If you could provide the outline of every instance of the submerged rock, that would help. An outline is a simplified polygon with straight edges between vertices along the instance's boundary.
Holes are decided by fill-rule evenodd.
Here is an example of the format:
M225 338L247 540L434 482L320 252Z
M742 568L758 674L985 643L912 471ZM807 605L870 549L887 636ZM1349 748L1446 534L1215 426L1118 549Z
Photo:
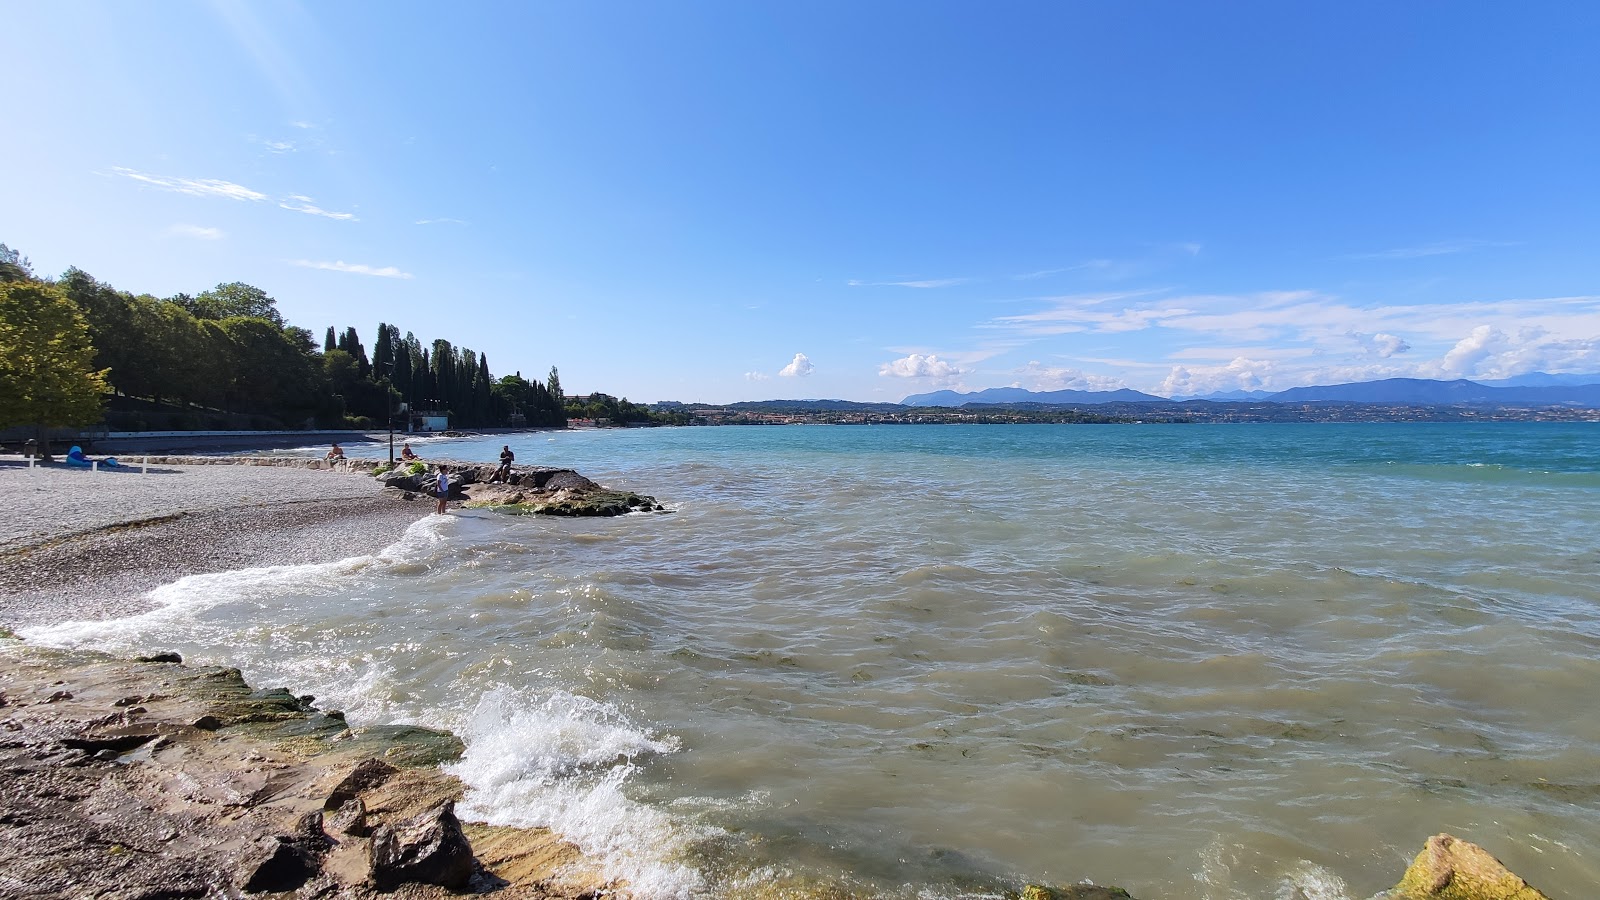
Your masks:
M1550 900L1507 869L1501 862L1479 846L1445 833L1430 837L1397 886L1382 896L1386 900Z
M1051 887L1029 883L1020 894L1020 900L1134 900L1126 891L1118 887L1104 887L1092 885L1074 885L1063 887Z

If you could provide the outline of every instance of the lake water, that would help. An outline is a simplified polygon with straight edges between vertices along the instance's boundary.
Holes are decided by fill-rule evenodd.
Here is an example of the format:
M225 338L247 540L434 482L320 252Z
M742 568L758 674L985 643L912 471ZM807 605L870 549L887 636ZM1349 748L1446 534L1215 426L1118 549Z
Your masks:
M1118 884L1143 900L1357 900L1391 886L1429 835L1445 831L1479 843L1553 898L1593 896L1600 863L1600 426L1572 424L1389 425L724 427L560 432L413 444L424 456L491 461L508 439L521 463L571 467L606 485L652 495L672 511L604 520L513 517L477 511L423 517L382 554L326 564L194 576L153 592L160 609L133 619L30 630L30 640L114 649L176 648L190 661L239 665L252 683L310 693L357 724L404 722L450 727L466 739L464 817L560 830L646 897L798 896L830 883L870 897L983 897L1025 882Z

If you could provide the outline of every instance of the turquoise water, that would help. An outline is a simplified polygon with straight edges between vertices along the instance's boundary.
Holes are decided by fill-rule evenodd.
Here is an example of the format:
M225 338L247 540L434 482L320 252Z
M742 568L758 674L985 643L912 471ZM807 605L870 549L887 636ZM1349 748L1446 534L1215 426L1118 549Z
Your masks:
M554 826L600 859L640 897L734 896L777 885L842 884L863 897L983 897L1026 881L1118 883L1140 898L1366 898L1393 884L1427 836L1444 830L1483 845L1552 897L1585 897L1600 880L1600 588L1600 426L1559 424L1389 425L736 427L564 432L412 443L425 457L491 461L508 441L523 463L572 467L607 485L651 494L673 511L595 522L472 513L423 517L382 554L334 563L197 576L157 590L155 613L114 623L68 624L27 634L38 641L179 649L187 658L238 664L256 684L286 684L348 711L352 721L444 724L466 737L467 814L492 821Z

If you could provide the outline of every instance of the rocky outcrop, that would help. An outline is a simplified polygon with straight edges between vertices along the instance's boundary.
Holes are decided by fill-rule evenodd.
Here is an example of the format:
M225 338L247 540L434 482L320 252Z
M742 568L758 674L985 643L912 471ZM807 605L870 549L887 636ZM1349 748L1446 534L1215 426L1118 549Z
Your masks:
M1507 869L1501 862L1479 846L1445 833L1430 837L1397 886L1385 895L1386 900L1549 900L1546 896Z
M468 507L485 508L508 513L566 516L617 516L632 512L665 511L653 498L635 493L607 489L572 470L546 467L514 467L505 481L490 482L498 469L494 465L451 465L449 499L461 501ZM408 497L432 496L437 477L436 469L414 472L404 466L392 472L380 475L386 487Z
M576 849L543 829L492 829L491 855L481 860L452 809L463 785L434 767L440 755L460 742L424 728L358 736L337 713L317 711L310 699L283 690L254 691L234 669L112 659L103 655L46 650L0 639L0 847L0 897L205 897L263 893L300 897L445 898L465 890L509 898L580 897L618 888L599 877ZM406 767L407 760L424 760L424 768Z

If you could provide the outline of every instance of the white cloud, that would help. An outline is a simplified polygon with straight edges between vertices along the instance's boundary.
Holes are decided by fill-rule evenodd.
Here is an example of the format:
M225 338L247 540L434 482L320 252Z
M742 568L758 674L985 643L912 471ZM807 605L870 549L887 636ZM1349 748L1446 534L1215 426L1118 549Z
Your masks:
M762 372L756 371L745 372L743 376L746 380L756 382L769 380L769 376Z
M153 175L122 167L114 167L112 171L119 175L151 185L161 189L195 196L212 197L248 201L258 201L267 199L266 195L235 183L213 179L192 179Z
M905 357L880 365L879 375L883 377L914 378L927 378L937 382L948 382L966 374L965 370L953 363L930 354L925 356L917 353L911 353Z
M404 272L392 266L378 268L362 264L349 264L342 261L329 262L300 259L290 262L296 266L315 269L350 273L389 278L410 279L414 277L411 273Z
M357 217L353 214L326 211L314 205L311 198L301 195L290 195L287 199L280 201L279 206L284 209L344 221L356 221Z
M1349 336L1357 342L1368 355L1386 358L1407 352L1411 349L1411 345L1401 338L1395 335L1381 332L1374 334L1365 334L1358 332L1350 332Z
M792 361L779 372L780 377L804 377L813 373L815 367L804 353L796 353Z
M1013 372L1021 377L1021 385L1035 391L1077 390L1094 391L1107 391L1127 388L1126 382L1119 378L1092 374L1074 368L1046 366L1037 361L1031 361Z
M1196 346L1183 348L1168 354L1170 359L1233 360L1243 357L1262 359L1280 359L1306 357L1314 354L1316 350L1310 347L1273 347L1257 346L1247 347L1225 346Z
M1254 390L1273 389L1268 387L1278 365L1271 360L1254 360L1239 356L1224 366L1191 368L1183 366L1174 366L1156 392L1166 396L1183 395L1199 395L1238 390Z
M166 229L165 233L169 236L189 237L204 240L219 240L226 236L221 229L214 227L205 227L188 224L176 224Z

